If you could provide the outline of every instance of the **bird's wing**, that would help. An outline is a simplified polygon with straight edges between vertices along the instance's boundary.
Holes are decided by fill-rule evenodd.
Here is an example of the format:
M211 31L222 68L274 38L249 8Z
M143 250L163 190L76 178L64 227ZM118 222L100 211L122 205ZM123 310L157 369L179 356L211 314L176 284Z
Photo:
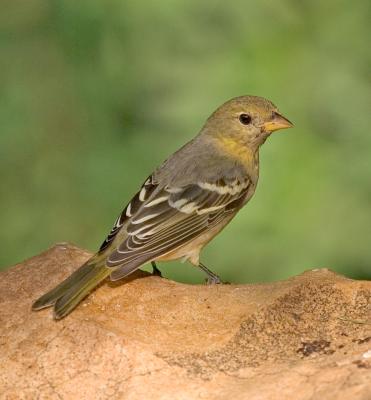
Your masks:
M113 242L124 225L128 223L132 217L136 214L149 198L156 190L158 186L154 181L153 177L151 176L146 179L141 188L131 200L123 210L117 219L109 234L101 245L99 249L99 253L104 252Z
M240 179L219 179L213 182L199 182L195 184L189 184L182 187L168 186L161 187L150 177L120 216L110 234L102 246L103 250L113 239L118 230L125 224L126 234L126 239L113 250L107 258L106 263L107 267L116 267L110 276L113 280L121 278L148 261L164 255L184 245L214 226L241 206L246 197L251 182L249 178Z

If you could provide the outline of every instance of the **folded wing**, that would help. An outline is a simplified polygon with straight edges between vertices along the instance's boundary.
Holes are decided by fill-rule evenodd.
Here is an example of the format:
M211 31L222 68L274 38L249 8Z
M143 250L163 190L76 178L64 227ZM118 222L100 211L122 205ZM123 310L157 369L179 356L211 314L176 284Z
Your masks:
M110 279L115 280L124 277L144 263L158 258L183 246L213 227L239 208L244 202L251 183L249 179L219 179L213 182L200 182L182 187L171 187L167 186L160 188L151 176L144 184L141 189L125 209L116 222L114 227L101 247L102 252L113 241L118 231L125 225L126 239L113 250L107 258L107 267L114 267Z

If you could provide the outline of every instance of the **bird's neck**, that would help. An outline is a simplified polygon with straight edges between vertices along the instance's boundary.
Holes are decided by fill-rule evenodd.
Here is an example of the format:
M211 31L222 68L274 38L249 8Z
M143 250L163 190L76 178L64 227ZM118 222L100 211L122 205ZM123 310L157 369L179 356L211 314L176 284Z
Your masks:
M222 135L215 135L214 138L215 144L219 149L222 153L227 154L232 158L244 165L246 169L250 171L258 167L259 161L259 156L258 147L252 146L245 142L240 137L236 137L232 136L226 137Z

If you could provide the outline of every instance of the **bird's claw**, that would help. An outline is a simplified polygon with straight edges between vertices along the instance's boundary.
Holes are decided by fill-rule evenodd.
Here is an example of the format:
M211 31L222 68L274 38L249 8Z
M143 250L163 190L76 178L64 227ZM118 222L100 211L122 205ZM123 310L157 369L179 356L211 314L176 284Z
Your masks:
M205 279L205 283L208 285L223 284L222 280L218 277L217 276L213 277L209 277Z
M152 264L152 274L153 276L157 276L162 278L163 277L161 272L157 267L156 263L154 262L150 263Z

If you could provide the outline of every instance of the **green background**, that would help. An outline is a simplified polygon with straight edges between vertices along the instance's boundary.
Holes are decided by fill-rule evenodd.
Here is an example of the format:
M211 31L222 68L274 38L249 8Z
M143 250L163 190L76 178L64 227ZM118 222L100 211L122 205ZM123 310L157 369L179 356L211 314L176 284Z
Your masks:
M295 129L274 134L262 148L260 181L255 196L234 221L203 252L202 261L227 281L244 282L282 279L315 267L328 267L352 277L371 279L371 151L370 114L370 2L345 0L283 1L178 1L27 0L3 4L0 19L0 144L1 192L0 202L1 238L0 267L4 268L38 253L59 241L67 241L93 251L100 245L118 214L151 171L171 153L197 133L207 116L226 99L243 94L254 94L270 98L295 125ZM182 281L203 282L203 275L188 264L173 263L162 266L164 275Z

